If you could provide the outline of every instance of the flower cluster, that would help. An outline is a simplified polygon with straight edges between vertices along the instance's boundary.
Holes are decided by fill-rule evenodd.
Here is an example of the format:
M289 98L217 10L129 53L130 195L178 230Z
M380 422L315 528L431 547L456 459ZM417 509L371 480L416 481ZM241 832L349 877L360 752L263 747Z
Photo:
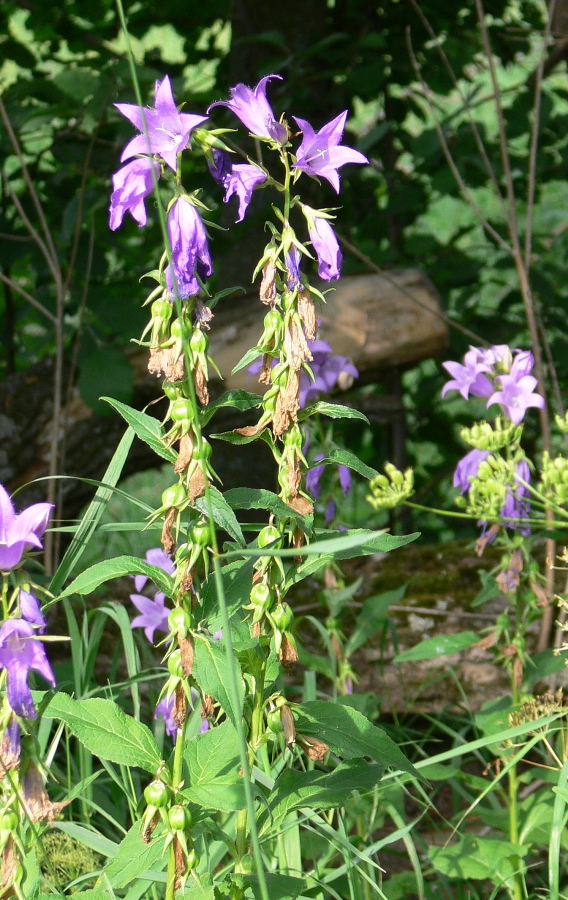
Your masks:
M530 351L511 350L507 345L497 345L487 349L470 347L462 364L452 361L442 364L452 377L443 387L442 396L451 390L456 390L467 400L470 396L487 398L487 408L497 403L502 407L506 420L498 417L494 425L484 422L462 432L462 436L474 448L457 464L452 484L464 495L469 492L471 501L473 495L485 497L486 505L498 501L499 513L505 527L517 529L519 520L528 518L530 511L529 493L530 469L522 451L518 451L516 461L507 466L493 454L507 446L512 450L517 447L521 433L521 423L528 408L544 408L544 398L534 391L538 382L531 373L534 366L534 358ZM520 533L526 535L531 531L524 526L519 528ZM481 493L479 480L483 481Z

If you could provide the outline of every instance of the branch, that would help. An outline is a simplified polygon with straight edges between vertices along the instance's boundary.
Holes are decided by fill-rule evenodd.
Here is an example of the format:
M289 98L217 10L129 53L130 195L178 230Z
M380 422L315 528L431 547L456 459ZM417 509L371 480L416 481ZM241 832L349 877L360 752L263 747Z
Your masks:
M0 280L4 283L11 289L20 295L35 308L46 317L54 324L56 323L56 317L38 301L34 298L26 291L10 278L0 271Z

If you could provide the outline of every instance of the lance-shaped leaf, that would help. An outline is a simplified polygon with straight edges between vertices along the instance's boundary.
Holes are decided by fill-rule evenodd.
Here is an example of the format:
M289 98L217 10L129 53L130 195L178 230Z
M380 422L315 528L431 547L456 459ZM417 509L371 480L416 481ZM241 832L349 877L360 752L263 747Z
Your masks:
M122 556L109 560L105 560L88 568L71 583L59 597L61 599L76 593L84 595L89 594L102 584L112 579L129 575L143 574L150 578L161 592L170 597L172 596L174 583L172 578L161 569L136 557Z

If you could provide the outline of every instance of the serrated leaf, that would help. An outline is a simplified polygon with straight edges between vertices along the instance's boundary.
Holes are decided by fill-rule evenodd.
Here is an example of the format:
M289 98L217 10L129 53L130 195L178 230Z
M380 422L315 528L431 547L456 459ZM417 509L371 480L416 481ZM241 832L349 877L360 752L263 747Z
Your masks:
M129 575L143 574L149 577L163 594L171 598L173 591L173 579L161 569L146 562L136 557L122 556L109 560L105 560L92 566L79 575L59 596L58 600L76 593L84 595L90 593L102 584L112 579Z
M224 592L229 618L242 608L243 602L243 597L248 597L252 588L253 560L239 560L222 567L221 572ZM215 576L213 572L202 586L202 603L201 612L210 632L214 633L221 627L219 605Z
M115 409L133 429L138 437L145 443L158 455L169 462L175 462L177 455L173 450L165 447L163 442L164 432L162 426L156 418L135 409L111 397L101 397Z
M462 651L474 645L481 639L473 632L469 631L451 635L442 635L432 638L424 640L415 646L397 655L394 659L395 663L426 660L449 655Z
M213 519L218 526L224 530L242 547L246 546L246 542L242 532L241 527L231 507L221 492L212 485L209 489ZM207 516L209 515L209 504L206 497L199 497L194 504L195 508Z
M368 757L380 763L384 768L393 767L417 776L417 771L383 729L374 725L362 714L355 709L325 701L311 701L294 708L297 734L318 738L330 747L330 751L343 758Z
M234 709L227 687L231 679L229 662L222 642L211 640L200 634L195 634L195 650L193 675L205 694L209 694L220 703L225 712L235 725L242 715L242 708L244 693L240 668L237 661L235 661L239 698L238 708Z
M296 521L305 532L310 532L313 516L303 516L285 503L274 493L265 489L243 488L235 488L226 491L224 495L225 499L233 509L240 509L244 510L259 509L265 510L281 518L290 518Z
M102 759L128 766L137 766L151 773L156 772L161 760L159 749L151 732L147 726L129 716L112 700L99 698L75 700L65 693L59 692L50 701L43 714L45 718L51 718L64 722L79 741L92 753Z
M200 806L225 812L245 808L246 804L243 780L239 775L240 761L236 729L228 721L198 736L186 744L184 756L189 772L189 787L182 792L186 799Z
M165 868L168 858L164 851L164 845L166 836L163 826L160 822L153 833L151 843L147 843L142 839L141 823L137 822L130 830L119 846L116 857L107 864L102 871L102 875L107 878L111 888L120 890L127 887L137 878L149 870L154 869L161 871Z
M337 464L343 465L351 469L369 480L375 477L379 472L364 463L354 454L347 450L341 449L336 449L330 452L328 456L318 461L318 465Z
M362 759L355 759L338 765L331 774L318 771L301 772L287 769L277 779L273 793L269 796L270 815L261 818L261 833L268 831L277 831L281 822L293 809L314 808L320 810L344 806L353 791L369 791L379 782L384 771L384 766L369 763Z
M303 420L314 414L324 415L331 418L338 419L357 419L369 424L369 420L363 413L356 409L339 404L335 404L324 401L319 401L302 410L298 415L299 420Z
M233 390L225 393L217 400L212 402L200 411L200 417L203 427L207 424L218 409L225 408L234 408L243 412L260 406L262 402L262 396L242 390Z
M247 351L247 352L235 366L231 371L231 375L235 374L239 371L255 362L263 353L257 347L253 347Z

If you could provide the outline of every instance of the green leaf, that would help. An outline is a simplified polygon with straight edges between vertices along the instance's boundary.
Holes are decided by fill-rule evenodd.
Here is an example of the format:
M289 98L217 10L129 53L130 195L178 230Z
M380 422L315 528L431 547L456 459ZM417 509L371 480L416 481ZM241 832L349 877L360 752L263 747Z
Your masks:
M118 446L106 471L93 499L89 505L69 546L50 584L50 590L53 595L57 595L67 579L78 563L105 510L106 505L112 494L112 488L116 486L119 479L134 438L135 431L129 426Z
M370 639L369 638L385 623L390 605L400 603L404 596L407 585L404 585L400 588L370 597L365 601L356 621L355 626L345 645L344 652L347 658Z
M261 833L268 831L276 831L284 818L294 809L313 808L320 810L344 806L353 791L371 791L381 779L384 769L381 765L369 763L362 759L355 759L338 765L332 773L323 773L318 770L303 772L287 769L278 777L274 790L267 800L271 811L261 818Z
M200 411L201 422L204 427L207 424L218 409L227 407L234 408L240 411L246 411L260 406L262 402L262 396L242 390L233 390L225 393L218 400L214 401Z
M246 807L243 779L239 775L240 761L237 734L232 724L227 721L186 743L184 756L189 772L189 787L183 791L183 796L189 801L206 808L229 812Z
M528 659L525 670L525 676L523 684L523 689L528 690L539 681L551 675L557 674L565 669L566 663L566 659L564 655L556 655L554 650L550 649L535 654Z
M143 574L149 577L166 596L171 597L173 592L173 579L161 569L146 562L136 557L122 556L109 560L105 560L92 566L79 575L59 596L59 600L76 593L85 595L91 593L100 585L112 579L129 575Z
M239 523L231 507L221 492L212 485L209 489L213 519L218 526L224 530L242 547L247 546ZM202 512L204 516L209 516L209 505L206 497L199 497L194 504L195 508Z
M306 882L302 879L291 876L279 874L265 873L265 876L270 900L294 900L306 889ZM238 875L232 876L234 881L243 887L250 886L256 900L263 900L263 896L261 891L258 877L254 875Z
M190 883L186 886L181 894L176 895L184 900L215 900L215 890L211 880L211 876L207 873L200 875L200 883L198 884L192 878Z
M141 830L141 823L139 822L132 827L119 846L116 857L105 866L102 873L108 880L112 888L119 890L128 887L133 881L144 873L154 868L158 871L162 871L167 862L167 856L164 852L165 839L166 835L163 827L160 822L152 835L152 839L149 844L143 840Z
M225 492L224 497L233 509L242 509L246 510L257 509L266 510L280 518L292 518L308 533L311 529L312 516L308 517L302 515L291 508L274 493L264 489L242 488L234 488Z
M209 694L220 703L226 713L234 724L241 718L244 693L242 682L242 676L237 661L234 662L237 669L237 681L239 688L239 705L237 709L233 708L227 686L230 682L230 665L224 648L221 641L214 641L197 633L195 637L195 650L194 665L192 673L204 693Z
M235 561L221 568L221 572L224 592L229 618L233 616L243 607L243 597L249 597L252 585L252 579L254 560L248 559ZM210 632L214 633L221 628L222 622L217 593L217 589L214 572L212 573L202 587L202 604L201 611L204 620Z
M360 411L351 407L339 404L333 404L326 401L319 401L306 408L299 414L299 420L305 419L312 415L317 414L324 415L331 418L338 419L357 419L369 424L368 418Z
M59 692L51 699L44 712L44 718L51 718L64 722L79 741L92 753L102 759L128 766L137 766L151 773L155 772L160 764L160 754L154 738L148 727L129 716L112 700L99 698L75 700L65 693Z
M393 767L413 775L418 775L416 770L398 747L382 729L374 725L363 715L354 709L329 702L319 701L311 701L294 708L297 734L318 738L329 746L330 750L335 754L346 759L357 757L368 757L380 763L383 768Z
M399 654L394 659L395 663L414 661L426 660L453 654L464 650L474 645L480 640L479 636L472 632L468 631L452 635L442 635L425 640L410 649Z
M357 556L380 552L386 552L404 545L416 539L419 533L403 536L394 536L382 531L372 531L360 529L354 529L347 532L338 532L336 536L297 548L279 549L265 549L253 548L236 551L230 551L224 554L225 558L239 555L253 557L267 556L283 558L301 556L299 557L313 556L332 557L336 559L348 559Z
M454 845L442 848L431 846L428 852L429 859L435 869L450 878L481 880L490 879L496 884L503 886L504 882L511 884L514 872L518 870L518 857L523 857L529 850L528 846L512 844L504 840L467 835Z
M247 351L247 352L235 366L231 371L231 375L235 374L239 371L255 362L263 353L257 347L253 347Z
M164 432L163 428L157 419L147 414L137 410L111 397L101 397L115 409L133 429L138 437L152 449L159 456L170 462L175 462L177 455L173 450L164 446Z
M75 840L97 853L107 857L114 858L117 853L119 845L98 833L73 822L63 821L55 821L52 826L67 834Z
M356 455L347 450L341 449L335 449L326 457L318 462L318 465L337 464L343 465L355 471L364 477L369 480L373 478L379 473L374 469L361 462Z

